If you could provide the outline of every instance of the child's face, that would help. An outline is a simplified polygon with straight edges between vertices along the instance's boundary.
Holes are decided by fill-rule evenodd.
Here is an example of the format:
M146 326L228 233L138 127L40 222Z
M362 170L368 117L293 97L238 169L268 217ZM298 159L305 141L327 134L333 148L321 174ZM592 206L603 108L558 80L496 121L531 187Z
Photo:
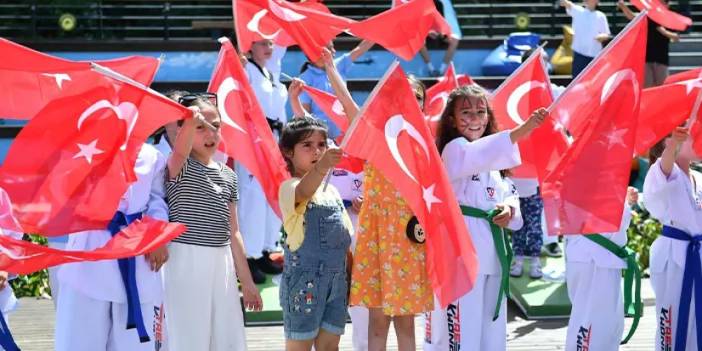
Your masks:
M266 61L271 58L272 53L273 49L273 42L270 40L261 40L253 43L251 47L251 53L253 61Z
M296 144L291 152L286 155L292 162L296 175L301 176L313 169L315 163L319 161L322 156L327 149L327 140L322 132L318 131L315 131Z
M588 8L594 10L597 6L599 4L599 0L585 0L585 3Z
M459 99L454 106L453 117L453 126L466 138L470 141L475 141L484 135L488 124L489 116L488 117L487 103L485 98L481 98L469 96L465 97Z
M220 118L216 110L212 107L208 107L202 108L200 112L207 122L208 122L218 130L214 131L202 123L197 126L193 141L192 153L204 159L209 159L214 155L221 140L220 124L221 124Z

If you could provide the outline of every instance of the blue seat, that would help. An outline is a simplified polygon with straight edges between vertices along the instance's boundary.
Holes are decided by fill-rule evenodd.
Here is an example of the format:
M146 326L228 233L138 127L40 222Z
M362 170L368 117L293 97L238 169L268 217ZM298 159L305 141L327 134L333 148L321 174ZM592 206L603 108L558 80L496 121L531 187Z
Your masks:
M482 73L486 76L506 76L511 74L521 63L521 57L524 52L532 48L536 48L539 44L541 35L528 32L518 32L511 34L504 40L502 44L495 49L487 56L482 65Z

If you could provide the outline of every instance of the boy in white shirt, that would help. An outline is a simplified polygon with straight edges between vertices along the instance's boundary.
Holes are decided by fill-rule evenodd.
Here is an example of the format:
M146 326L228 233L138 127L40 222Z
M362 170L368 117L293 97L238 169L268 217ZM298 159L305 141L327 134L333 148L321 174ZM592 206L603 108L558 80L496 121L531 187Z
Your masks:
M596 10L599 0L584 0L584 6L577 5L568 0L560 0L560 5L566 9L567 14L572 17L572 26L575 33L572 44L573 56L572 75L574 79L603 49L603 44L611 38L611 33L608 24L607 17L600 11Z

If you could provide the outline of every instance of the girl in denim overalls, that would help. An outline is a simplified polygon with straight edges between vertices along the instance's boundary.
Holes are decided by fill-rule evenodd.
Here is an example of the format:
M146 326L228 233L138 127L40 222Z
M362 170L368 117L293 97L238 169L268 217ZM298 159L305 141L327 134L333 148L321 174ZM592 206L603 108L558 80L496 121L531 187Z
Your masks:
M323 182L327 174L340 160L342 153L340 149L328 149L327 144L327 128L322 122L310 117L302 117L289 122L285 127L280 139L280 147L293 178L282 183L279 192L279 199L285 233L285 263L280 290L280 301L283 312L287 350L310 350L314 344L316 350L332 350L337 348L346 323L347 291L346 260L351 240L352 225L338 191L330 184L325 190Z

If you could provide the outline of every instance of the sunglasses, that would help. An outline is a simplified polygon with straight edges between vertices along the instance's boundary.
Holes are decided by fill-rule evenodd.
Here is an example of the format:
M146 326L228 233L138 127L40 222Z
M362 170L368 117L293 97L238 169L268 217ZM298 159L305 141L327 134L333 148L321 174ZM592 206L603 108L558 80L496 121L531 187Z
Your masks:
M216 107L217 105L217 95L213 93L205 92L199 93L193 93L181 96L178 100L178 103L186 107L190 106L198 99L206 101L210 103Z

